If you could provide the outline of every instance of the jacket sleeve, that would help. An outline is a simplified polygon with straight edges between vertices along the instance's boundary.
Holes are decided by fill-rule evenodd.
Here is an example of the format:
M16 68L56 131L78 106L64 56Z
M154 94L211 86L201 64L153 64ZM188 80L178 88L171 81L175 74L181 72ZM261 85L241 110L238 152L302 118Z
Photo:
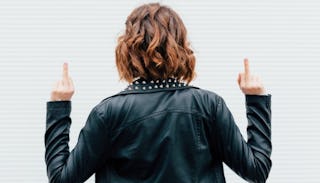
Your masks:
M272 163L270 158L272 149L271 138L271 95L266 96L246 95L246 113L248 121L247 132L247 143L240 133L239 129L235 123L232 115L222 98L219 98L216 110L216 120L215 120L218 148L219 154L223 161L240 176L250 182L265 182L269 174Z
M50 182L59 183L66 183L64 182L72 183L83 182L89 178L106 160L106 155L105 153L108 148L108 134L102 118L95 107L90 114L85 125L82 129L79 135L77 144L73 150L69 153L69 131L71 123L70 113L71 113L71 101L60 101L58 102L48 102L47 105L46 130L45 135L45 159L47 167L47 174Z

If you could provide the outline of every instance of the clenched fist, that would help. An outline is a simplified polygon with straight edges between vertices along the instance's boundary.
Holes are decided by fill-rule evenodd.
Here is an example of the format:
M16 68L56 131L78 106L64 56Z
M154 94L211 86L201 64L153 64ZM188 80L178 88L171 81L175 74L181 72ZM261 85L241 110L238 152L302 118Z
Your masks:
M238 83L240 88L244 94L249 95L265 95L265 90L260 78L260 77L250 74L249 62L248 59L245 59L244 62L244 73L239 73L238 78Z
M74 87L73 82L71 78L68 73L68 64L66 63L63 64L62 80L56 82L56 83L52 90L51 95L51 101L69 101L74 93Z

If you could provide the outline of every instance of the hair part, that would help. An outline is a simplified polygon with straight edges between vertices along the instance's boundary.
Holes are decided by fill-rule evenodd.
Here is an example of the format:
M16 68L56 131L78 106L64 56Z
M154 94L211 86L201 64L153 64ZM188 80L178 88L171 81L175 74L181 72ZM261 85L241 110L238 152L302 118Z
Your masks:
M116 63L120 78L132 83L135 78L140 77L148 80L165 79L172 77L189 83L194 78L195 74L194 70L195 66L195 57L193 52L187 39L187 31L181 19L178 14L168 7L160 5L159 3L152 3L148 4L145 4L133 10L131 14L127 17L125 33L118 38L118 44L115 50L116 58Z

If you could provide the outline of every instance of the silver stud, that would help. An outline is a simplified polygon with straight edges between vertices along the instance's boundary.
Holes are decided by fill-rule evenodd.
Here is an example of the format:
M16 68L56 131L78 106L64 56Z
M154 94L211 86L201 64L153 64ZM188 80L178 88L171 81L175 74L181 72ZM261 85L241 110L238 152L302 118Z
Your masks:
M152 80L149 82L153 84L155 82Z
M142 84L146 84L146 81L142 81Z
M150 89L152 89L152 86L147 87Z
M159 80L156 80L156 83L159 83Z
M179 83L178 86L181 87L181 83Z
M128 87L128 90L132 90L132 88L130 87Z
M139 84L139 82L137 81L135 81L135 84Z
M140 87L136 86L135 89L138 90L139 88Z
M171 82L171 79L169 79L168 82Z
M174 81L176 84L177 80L177 79L175 79Z
M158 88L158 85L155 85L154 88Z
M161 83L160 88L163 88L163 85Z
M175 84L172 84L172 87L175 87Z
M165 80L163 80L162 83L165 83Z
M186 83L183 83L184 86L186 86Z
M145 88L147 87L142 87L143 90L147 89Z
M168 85L167 83L166 88L169 88L169 84Z

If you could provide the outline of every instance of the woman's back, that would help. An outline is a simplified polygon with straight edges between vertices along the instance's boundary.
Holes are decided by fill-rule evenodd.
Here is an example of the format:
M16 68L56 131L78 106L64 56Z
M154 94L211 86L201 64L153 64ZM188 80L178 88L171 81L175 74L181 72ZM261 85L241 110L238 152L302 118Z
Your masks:
M119 95L107 99L100 104L102 109L108 108L108 121L105 121L110 131L110 150L110 162L106 163L107 167L101 170L101 176L109 177L110 182L142 181L149 182L197 182L203 179L207 181L216 179L213 175L213 165L211 147L210 143L213 139L210 135L213 119L213 112L209 105L214 106L215 95L193 87L184 86L179 88L178 83L176 88L172 87L173 81L169 88L156 89L136 90L128 92L123 92ZM151 85L152 89L156 84L147 83L142 86L147 88ZM98 171L97 176L100 176Z

